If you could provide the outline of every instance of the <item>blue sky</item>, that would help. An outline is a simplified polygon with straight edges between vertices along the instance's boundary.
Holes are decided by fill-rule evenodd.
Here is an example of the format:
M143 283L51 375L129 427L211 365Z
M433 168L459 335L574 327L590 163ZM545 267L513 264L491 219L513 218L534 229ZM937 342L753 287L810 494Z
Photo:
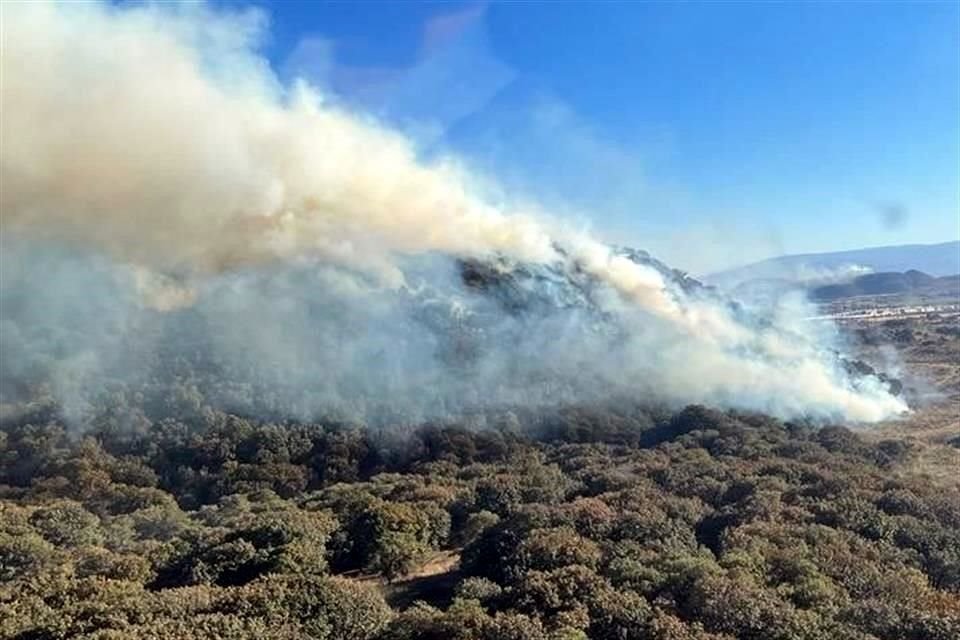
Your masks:
M512 191L591 226L610 239L649 249L681 267L702 272L771 255L912 242L936 242L960 238L960 2L689 3L423 3L381 2L253 2L269 12L272 30L264 51L282 78L305 77L342 102L368 112L411 134L426 154L452 152Z

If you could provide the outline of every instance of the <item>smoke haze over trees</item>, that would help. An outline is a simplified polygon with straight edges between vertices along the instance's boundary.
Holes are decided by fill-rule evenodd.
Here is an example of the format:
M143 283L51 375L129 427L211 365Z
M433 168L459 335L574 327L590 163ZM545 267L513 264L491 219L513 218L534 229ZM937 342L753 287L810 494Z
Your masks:
M489 406L540 406L626 393L660 398L675 405L696 401L798 416L874 421L903 412L907 407L875 377L851 378L836 357L833 332L804 322L805 305L791 300L758 314L744 312L633 253L616 250L526 204L496 193L449 158L421 160L413 142L365 117L332 105L305 85L281 86L257 51L266 20L257 11L217 11L201 6L22 3L4 7L3 108L3 272L0 284L4 346L3 401L14 404L50 393L75 420L118 381L131 393L188 361L197 386L212 406L267 416L263 404L302 418L332 415L367 421L384 410L418 419L458 415ZM467 289L459 268L463 259L485 261L500 271L528 273L521 283L550 304L510 309Z

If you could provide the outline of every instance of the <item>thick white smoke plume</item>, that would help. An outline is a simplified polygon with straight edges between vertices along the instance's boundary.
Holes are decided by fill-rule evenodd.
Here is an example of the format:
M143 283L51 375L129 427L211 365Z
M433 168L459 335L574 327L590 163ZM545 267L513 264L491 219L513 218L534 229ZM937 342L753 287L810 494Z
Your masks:
M492 343L471 374L471 390L507 402L524 402L525 386L503 395L503 381L522 369L523 379L564 377L573 399L634 390L677 402L706 401L791 415L815 415L873 421L906 409L874 379L852 383L815 336L786 309L763 326L745 320L719 301L685 293L655 268L635 262L529 208L483 198L454 160L423 162L409 140L363 117L326 103L306 86L282 87L255 49L265 22L257 12L223 14L193 5L177 7L21 3L3 5L1 162L3 247L16 254L3 277L5 289L42 286L60 295L64 272L40 283L36 246L100 256L128 269L129 285L159 311L195 307L215 329L218 350L255 352L246 364L269 362L275 374L259 368L254 377L307 390L315 404L344 403L357 388L387 377L369 393L397 399L449 379L431 334L409 322L407 305L418 284L410 280L411 265L439 255L554 265L582 270L608 287L602 305L628 329L615 345L594 343L550 319L520 325L504 317L495 326L511 325L515 338L510 349ZM30 358L24 326L37 321L38 307L25 296L8 295L3 314L5 347L18 342L15 358ZM130 301L96 297L105 290L87 282L85 305L117 306ZM450 387L442 402L421 413L454 408L466 387ZM90 358L104 360L107 342L88 348ZM324 375L306 361L325 358ZM258 307L263 302L286 310L269 313ZM129 333L138 321L120 321ZM302 282L305 264L315 275ZM367 330L350 332L359 321Z
M530 217L509 215L471 196L466 183L450 163L426 167L417 162L413 147L402 137L324 104L304 86L283 94L262 62L248 50L257 34L255 15L216 17L187 6L179 16L157 8L121 9L83 3L67 6L27 3L5 7L3 76L4 128L3 162L5 224L96 246L119 259L160 269L210 273L303 254L364 269L375 269L395 285L401 278L390 263L392 253L436 250L463 253L501 251L524 258L543 259L551 255L550 238Z

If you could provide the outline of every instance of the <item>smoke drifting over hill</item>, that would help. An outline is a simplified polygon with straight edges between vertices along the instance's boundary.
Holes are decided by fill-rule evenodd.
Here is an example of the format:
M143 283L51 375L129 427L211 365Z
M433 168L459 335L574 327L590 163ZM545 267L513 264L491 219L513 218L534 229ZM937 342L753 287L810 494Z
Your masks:
M110 380L133 384L157 374L157 361L203 360L219 377L205 398L225 405L268 404L297 417L336 413L372 420L380 410L421 419L483 407L594 400L615 394L650 395L669 402L703 401L771 412L873 421L906 409L874 377L851 381L828 347L832 336L814 335L796 307L779 307L761 322L705 292L687 290L666 271L629 257L524 205L480 196L474 180L451 159L424 162L410 141L364 117L330 105L306 86L282 87L255 51L265 23L259 13L217 13L204 8L22 3L3 7L2 290L3 395L6 402L47 384L63 404L79 407ZM465 286L457 259L485 260L501 273L524 267L551 304L511 309Z

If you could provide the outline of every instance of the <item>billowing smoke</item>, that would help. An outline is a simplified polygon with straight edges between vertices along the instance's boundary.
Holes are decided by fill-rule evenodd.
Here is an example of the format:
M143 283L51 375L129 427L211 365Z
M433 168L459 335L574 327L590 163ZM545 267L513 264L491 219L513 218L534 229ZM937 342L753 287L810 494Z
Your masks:
M203 389L207 402L301 416L350 415L371 421L381 411L422 419L480 408L594 400L618 393L676 402L703 401L788 415L814 415L872 421L906 410L875 378L852 381L827 348L832 336L814 335L795 308L782 304L761 321L706 293L689 290L663 269L628 256L550 218L535 207L488 195L453 159L422 160L412 142L369 119L331 104L305 86L283 87L255 51L265 22L258 12L219 13L197 6L176 7L24 3L3 6L2 108L2 302L3 394L7 400L44 385L66 405L78 406L117 380L136 385L181 361L204 362L218 382ZM500 273L532 268L542 296L560 295L547 310L530 304L520 312L465 285L460 260L478 260ZM564 300L571 291L584 295L579 304ZM549 279L560 274L559 294Z
M514 212L511 216L470 195L468 185L452 163L419 164L413 147L403 137L324 104L304 86L283 92L249 48L256 38L256 14L218 18L187 7L180 16L154 8L126 9L88 5L59 7L40 3L5 8L4 55L4 137L3 153L5 225L96 247L117 259L158 269L194 273L213 273L300 255L376 272L389 284L401 283L391 255L435 250L459 253L502 252L539 260L551 256L550 238L532 218Z

